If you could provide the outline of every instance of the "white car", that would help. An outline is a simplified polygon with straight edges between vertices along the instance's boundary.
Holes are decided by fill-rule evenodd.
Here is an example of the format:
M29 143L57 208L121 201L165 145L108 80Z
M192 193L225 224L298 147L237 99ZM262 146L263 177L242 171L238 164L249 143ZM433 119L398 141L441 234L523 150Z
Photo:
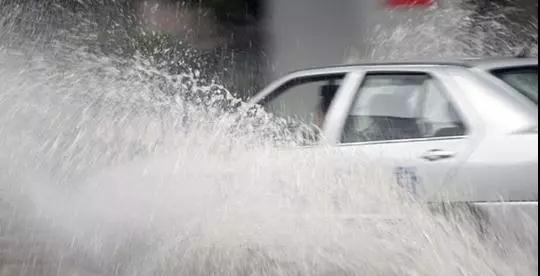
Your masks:
M451 62L421 62L355 65L304 70L290 74L272 84L252 99L251 103L263 106L265 110L281 118L320 128L318 139L337 147L353 158L358 151L388 166L399 184L429 202L465 203L487 213L499 216L503 213L510 217L525 213L537 222L538 206L538 58L502 58L485 60L467 60Z

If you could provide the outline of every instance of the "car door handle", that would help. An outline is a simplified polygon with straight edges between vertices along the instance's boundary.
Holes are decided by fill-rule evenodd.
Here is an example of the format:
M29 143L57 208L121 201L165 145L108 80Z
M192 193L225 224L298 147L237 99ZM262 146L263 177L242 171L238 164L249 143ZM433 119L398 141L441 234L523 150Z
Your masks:
M456 153L454 152L443 150L437 149L427 151L421 158L431 162L433 162L452 158L456 156Z

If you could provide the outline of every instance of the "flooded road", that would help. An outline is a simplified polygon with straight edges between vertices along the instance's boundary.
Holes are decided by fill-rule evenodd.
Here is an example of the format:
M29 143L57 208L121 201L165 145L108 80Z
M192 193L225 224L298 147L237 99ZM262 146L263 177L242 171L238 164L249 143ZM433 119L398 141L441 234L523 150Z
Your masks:
M366 162L361 153L352 160L330 148L294 150L300 139L260 110L249 110L219 83L203 79L195 69L173 74L143 55L118 55L95 48L95 16L65 17L65 26L48 17L13 6L12 11L0 13L0 174L0 275L363 275L536 275L538 268L537 225L531 224L528 233L519 233L519 242L502 240L488 233L480 234L475 221L465 214L456 222L432 213L424 206L411 200L374 164Z

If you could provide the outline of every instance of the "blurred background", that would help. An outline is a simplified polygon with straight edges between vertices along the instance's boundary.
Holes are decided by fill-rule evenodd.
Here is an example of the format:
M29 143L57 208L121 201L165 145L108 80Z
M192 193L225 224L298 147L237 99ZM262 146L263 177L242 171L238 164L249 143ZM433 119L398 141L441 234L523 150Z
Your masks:
M195 46L198 50L214 52L220 63L231 69L233 73L225 78L234 91L239 91L242 97L249 97L271 79L297 69L335 64L410 58L427 56L431 57L466 54L468 49L453 49L454 53L446 53L446 49L434 48L431 52L426 48L438 43L427 39L423 41L402 39L398 42L390 41L399 27L404 28L413 35L419 30L434 40L444 40L443 35L451 36L445 32L476 32L485 36L486 18L490 18L489 25L493 25L491 13L498 12L497 18L512 28L514 34L530 29L530 24L537 25L538 11L538 2L534 0L344 0L337 1L315 0L222 0L167 1L139 1L138 11L145 25L157 31L171 33ZM479 56L499 54L474 44L472 55ZM378 49L384 42L393 44L391 49ZM494 42L485 38L485 46ZM447 30L458 25L459 30ZM406 43L418 43L415 45L401 45ZM529 33L520 37L530 37ZM466 21L452 22L457 19Z
M341 0L337 1L317 0L102 0L76 1L62 0L40 1L0 0L0 4L4 7L24 2L34 3L34 9L49 21L56 20L65 26L66 14L74 13L74 23L81 23L80 14L96 16L90 22L97 22L102 26L94 26L100 43L111 48L117 48L122 36L126 37L126 44L131 44L133 52L146 52L156 56L161 55L163 60L183 56L176 53L167 56L167 50L180 48L190 68L199 67L205 75L220 82L240 97L247 98L255 93L271 80L290 71L306 67L367 61L464 56L512 55L504 51L515 51L531 45L537 53L538 2L534 0ZM63 15L55 18L45 14L55 9ZM36 31L36 26L21 24L34 33L48 33ZM44 27L44 20L34 20ZM57 28L52 22L48 27ZM120 52L128 54L124 47ZM26 10L32 5L25 5Z

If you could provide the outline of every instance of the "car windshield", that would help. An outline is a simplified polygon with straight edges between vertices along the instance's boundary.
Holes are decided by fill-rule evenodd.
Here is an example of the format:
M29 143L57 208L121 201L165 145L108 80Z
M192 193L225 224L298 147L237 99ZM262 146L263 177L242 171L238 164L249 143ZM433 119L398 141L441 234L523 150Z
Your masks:
M538 105L538 66L532 66L530 67L525 67L506 69L497 70L493 71L493 74L511 86L519 92L524 95Z

